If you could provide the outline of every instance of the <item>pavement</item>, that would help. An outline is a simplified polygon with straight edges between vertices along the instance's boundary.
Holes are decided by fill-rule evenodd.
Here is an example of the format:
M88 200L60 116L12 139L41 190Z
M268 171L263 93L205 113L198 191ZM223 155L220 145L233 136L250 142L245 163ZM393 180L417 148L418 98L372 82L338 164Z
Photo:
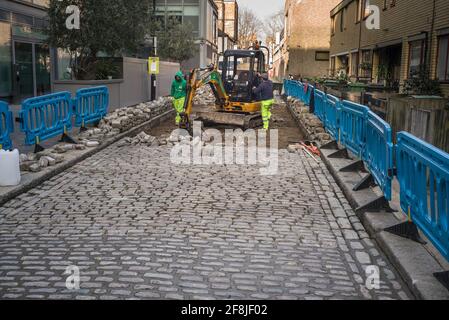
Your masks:
M173 165L170 161L170 147L150 147L128 146L121 148L115 143L0 207L0 299L7 299L323 299L414 299L412 295L378 246L368 234L325 165L301 154L279 150L279 173L273 176L261 176L258 166L239 165L217 166L193 166ZM65 272L70 265L80 270L80 289L67 290ZM379 268L380 288L370 290L366 284L369 277L367 271L372 265Z

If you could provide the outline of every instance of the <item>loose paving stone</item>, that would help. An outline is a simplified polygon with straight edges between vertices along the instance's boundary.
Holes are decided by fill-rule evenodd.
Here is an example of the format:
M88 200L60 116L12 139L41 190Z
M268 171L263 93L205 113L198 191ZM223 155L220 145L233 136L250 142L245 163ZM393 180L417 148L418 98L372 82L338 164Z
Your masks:
M304 154L279 150L279 169L277 175L262 176L257 165L175 165L170 162L171 147L115 144L25 194L21 195L0 208L0 277L0 298L7 299L291 299L408 299L412 297L395 271L373 241L366 237L356 216L347 217L347 202L323 163L317 163ZM381 267L381 289L369 290L364 287L366 276L365 267L371 263ZM69 290L66 286L66 269L70 266L78 266L81 278L80 290Z

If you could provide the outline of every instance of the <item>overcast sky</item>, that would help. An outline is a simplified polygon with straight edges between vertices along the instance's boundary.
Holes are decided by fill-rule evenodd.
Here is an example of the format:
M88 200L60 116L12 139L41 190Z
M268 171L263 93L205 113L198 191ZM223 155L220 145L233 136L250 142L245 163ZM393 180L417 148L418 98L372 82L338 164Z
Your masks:
M267 17L283 8L285 1L283 0L237 0L239 6L244 7L250 8L262 19Z

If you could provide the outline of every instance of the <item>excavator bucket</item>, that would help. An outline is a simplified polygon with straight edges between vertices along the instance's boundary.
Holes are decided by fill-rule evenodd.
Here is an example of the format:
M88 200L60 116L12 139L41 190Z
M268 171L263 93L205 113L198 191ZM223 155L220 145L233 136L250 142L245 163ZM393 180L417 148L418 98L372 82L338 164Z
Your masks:
M210 124L219 125L224 125L228 126L239 127L245 130L248 129L254 129L258 127L262 126L263 123L261 114L257 113L253 114L244 114L224 112L211 112L206 111L202 112L195 112L193 121L202 121L206 125Z

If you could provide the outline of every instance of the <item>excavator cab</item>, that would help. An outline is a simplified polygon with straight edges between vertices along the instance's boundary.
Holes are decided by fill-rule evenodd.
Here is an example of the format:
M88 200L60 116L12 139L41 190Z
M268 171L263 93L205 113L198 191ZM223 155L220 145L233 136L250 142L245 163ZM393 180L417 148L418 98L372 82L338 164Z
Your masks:
M259 75L265 72L265 54L260 50L228 50L224 53L222 73L222 80L226 91L229 97L230 102L244 102L248 103L257 100L252 91L253 87L257 87L259 83Z

